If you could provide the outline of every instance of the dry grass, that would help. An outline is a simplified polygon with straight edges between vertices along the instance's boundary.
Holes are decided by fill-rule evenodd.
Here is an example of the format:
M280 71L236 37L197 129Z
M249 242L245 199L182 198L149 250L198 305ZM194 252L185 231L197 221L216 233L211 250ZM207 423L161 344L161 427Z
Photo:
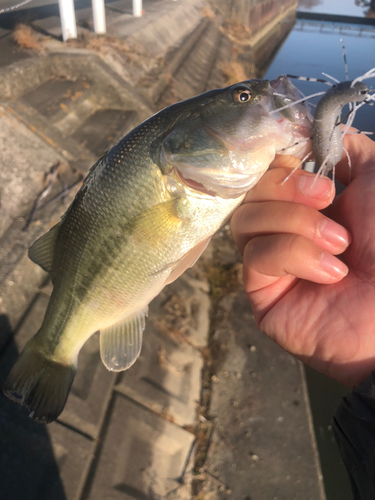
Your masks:
M122 40L117 38L106 35L96 35L87 31L82 32L76 39L70 39L68 42L69 45L77 48L84 48L102 53L106 53L109 47L124 56L131 61L134 59L136 53L140 52L140 48L126 43Z
M232 41L242 43L249 39L251 35L251 30L242 24L231 21L225 24L221 29Z
M212 9L208 6L206 6L202 9L201 13L203 17L207 17L212 20L215 19L216 15Z
M243 284L242 277L243 268L241 263L236 263L224 266L219 262L215 262L211 265L205 267L211 290L211 294L216 300L220 300L223 297L237 290Z
M167 356L166 351L164 347L161 347L158 351L157 353L158 361L159 366L165 368L168 366Z
M188 314L183 298L178 295L173 295L162 305L162 314L150 319L161 334L167 337L171 337L179 341L184 340L184 336L188 331L191 326L191 319Z
M114 60L116 64L120 64L125 68L129 78L134 85L136 81L143 89L148 84L139 80L146 74L154 73L158 74L162 71L165 71L165 62L162 58L157 56L150 51L145 49L142 45L132 44L120 39L107 35L99 35L92 33L85 29L76 39L67 42L71 47L87 49L104 55ZM151 80L151 85L155 80Z
M16 44L21 48L26 49L30 49L38 51L44 51L43 42L43 37L32 29L30 26L23 24L18 24L15 29L13 33L13 38Z
M107 35L97 35L85 30L75 39L71 39L67 42L70 46L78 48L83 48L99 52L104 54L111 50L122 56L123 59L130 63L137 63L152 60L152 61L159 60L153 54L149 54L143 47L135 44L130 44L118 38Z
M229 85L249 79L249 75L246 72L243 64L237 61L231 61L222 64L218 67L223 74L225 78L227 86Z
M195 474L199 474L204 466L207 456L211 442L212 435L214 427L212 422L203 418L203 421L199 421L196 425L194 434L196 439L197 447L197 452L196 452L194 468ZM197 480L201 483L201 477Z
M176 423L175 419L169 409L170 408L163 408L159 414L161 416L166 420L170 422L175 424Z

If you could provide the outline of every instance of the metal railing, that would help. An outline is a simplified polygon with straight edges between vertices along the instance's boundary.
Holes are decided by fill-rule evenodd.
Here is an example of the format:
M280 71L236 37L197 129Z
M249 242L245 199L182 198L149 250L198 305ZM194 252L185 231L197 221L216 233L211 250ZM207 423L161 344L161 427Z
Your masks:
M63 40L65 41L70 38L77 38L77 33L74 6L74 0L59 0L60 15L62 28ZM99 34L104 34L106 31L106 24L104 0L92 0L94 31ZM136 17L142 17L142 0L133 0L133 15Z
M297 19L293 30L313 33L332 34L336 34L347 37L352 37L375 38L375 26L358 25L354 24L337 23L326 21L318 21Z
M77 31L74 4L74 0L58 0L59 6L63 40L65 41L71 38L77 38ZM94 31L99 34L103 34L106 33L105 0L92 0L93 17ZM0 14L6 13L15 10L24 6L27 4L32 2L32 0L24 0L11 6L0 9ZM133 6L133 16L138 17L142 17L142 0L132 0Z

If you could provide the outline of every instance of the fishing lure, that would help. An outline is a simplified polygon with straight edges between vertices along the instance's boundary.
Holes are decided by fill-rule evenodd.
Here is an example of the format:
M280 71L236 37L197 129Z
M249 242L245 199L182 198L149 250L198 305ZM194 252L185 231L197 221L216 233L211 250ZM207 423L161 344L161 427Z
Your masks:
M317 165L319 167L318 174L325 175L334 170L335 166L341 158L343 151L343 134L341 130L341 115L342 109L346 104L365 101L369 95L369 90L366 84L361 81L352 82L346 81L333 85L324 95L320 100L315 111L312 129L312 147ZM354 113L354 107L352 113Z
M303 81L322 83L331 87L328 91L305 96L300 92L303 99L286 104L282 109L286 109L298 102L306 102L313 97L323 95L318 104L314 114L311 137L312 143L312 149L318 169L317 175L326 175L331 172L334 180L335 166L341 158L343 151L347 153L349 169L351 165L349 156L343 145L343 138L348 132L353 122L357 110L364 104L374 100L375 94L370 95L368 86L364 84L363 80L375 77L375 67L353 81L349 81L349 76L345 45L341 38L342 52L346 77L346 81L342 82L327 74L323 73L330 81L319 78L306 77L287 74L286 77ZM345 119L341 120L342 108L348 104L350 110ZM310 152L287 177L284 182L310 157ZM343 130L341 126L347 117L347 121Z
M329 85L330 89L325 92L321 92L307 96L303 96L299 101L295 101L287 104L277 111L285 110L297 103L305 102L314 97L322 95L314 114L311 137L312 143L312 149L318 169L317 175L326 175L333 171L333 179L335 166L341 158L343 151L347 153L343 146L343 138L347 133L353 122L357 110L366 103L368 103L375 98L375 94L370 95L368 86L362 81L366 79L375 77L375 67L353 81L348 81L340 82L329 75L323 74L335 82L331 83L326 80L316 78L300 77L293 75L286 75L287 78L292 78L304 81L309 81L323 83ZM343 130L340 129L343 122L341 119L342 108L349 103L350 111L346 118L348 119ZM285 183L293 173L307 160L311 153L308 153L299 164L288 176L284 181ZM344 47L343 51L345 63L346 75L348 75ZM350 167L350 159L348 155L349 165Z

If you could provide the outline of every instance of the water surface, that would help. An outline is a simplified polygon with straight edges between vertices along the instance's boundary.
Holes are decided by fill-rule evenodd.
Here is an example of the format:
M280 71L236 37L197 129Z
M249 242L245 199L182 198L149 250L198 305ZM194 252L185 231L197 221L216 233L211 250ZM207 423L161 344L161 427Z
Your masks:
M327 73L342 82L346 77L340 37L344 40L348 64L349 80L363 74L375 66L375 27L366 27L366 36L359 35L359 30L356 36L343 36L336 32L323 32L318 30L305 32L301 22L297 21L296 26L287 38L273 61L266 72L265 78L274 78L281 74L291 74L295 75L322 78L322 73ZM354 125L363 130L375 131L375 108L366 105L358 113ZM327 89L326 85L310 82L296 82L297 86L307 95ZM375 88L375 79L366 81L370 87ZM324 23L325 29L330 29L330 23ZM315 23L318 27L321 23Z

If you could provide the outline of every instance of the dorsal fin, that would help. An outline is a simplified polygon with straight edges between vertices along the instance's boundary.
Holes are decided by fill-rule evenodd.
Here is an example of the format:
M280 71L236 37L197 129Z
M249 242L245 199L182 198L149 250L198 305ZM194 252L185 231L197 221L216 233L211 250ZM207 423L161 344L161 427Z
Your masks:
M44 270L51 273L52 269L54 250L55 245L59 232L60 227L60 223L58 223L49 231L38 239L33 244L29 249L28 253L29 257L33 262L37 264Z
M140 353L142 345L143 331L145 327L145 321L148 311L148 305L143 310L131 317L121 322L100 331L100 352L102 361L109 371L124 371L134 364Z

